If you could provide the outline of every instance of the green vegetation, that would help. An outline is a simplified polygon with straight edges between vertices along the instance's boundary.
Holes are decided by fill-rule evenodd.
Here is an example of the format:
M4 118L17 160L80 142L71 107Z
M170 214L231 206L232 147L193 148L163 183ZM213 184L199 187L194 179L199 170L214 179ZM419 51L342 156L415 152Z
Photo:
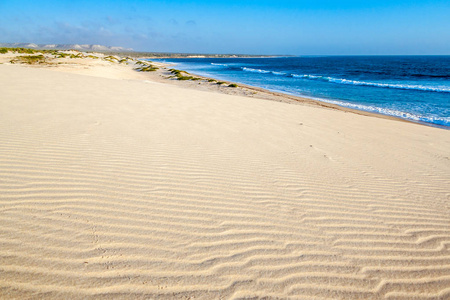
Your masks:
M138 60L136 63L138 65L143 65L144 66L149 65L149 63L141 61Z
M190 74L188 72L180 71L182 70L173 69L169 69L169 70L172 74L177 75L181 74L182 72L186 74Z
M12 64L17 63L36 64L46 63L45 58L42 54L38 55L20 56L18 56L14 59L10 61Z
M77 53L77 54L63 52L56 50L41 50L38 52L51 54L55 56L55 58L64 58L68 57L73 59L74 58L82 58L86 57L81 53ZM90 55L93 59L95 57L91 55Z
M177 80L193 80L194 78L195 77L189 76L177 76Z
M216 82L216 80L214 79L209 79L206 81L211 82Z
M0 53L5 53L10 52L22 54L35 54L37 53L48 54L56 55L60 52L57 50L40 50L25 48L8 48L2 47L4 48L0 48Z
M9 62L14 63L39 64L44 63L49 63L45 59L44 55L46 55L48 59L55 58L72 58L70 59L85 58L98 59L102 58L95 55L82 52L75 50L71 53L65 52L65 50L58 50L54 49L48 50L42 50L23 48L14 48L0 47L0 54L5 54L9 52L15 53L26 54L35 54L37 55L25 56L19 56L13 59ZM119 56L119 58L111 53L111 55L106 56L101 59L114 63L127 63L136 61L137 60L129 56L124 58ZM159 69L148 62L137 61L136 64L143 66L135 70L146 72L155 71Z
M158 68L152 65L146 65L148 66L144 66L139 68L134 69L140 72L150 72L158 70Z
M169 69L169 71L175 76L172 76L177 78L177 80L199 80L202 78L191 76L187 76L183 75L183 73L187 75L190 73L183 71L175 69Z
M79 54L74 55L76 54L70 54L70 56L69 57L73 59L74 58L83 58L84 57L82 53L77 53Z
M111 56L107 56L103 58L104 60L114 63L119 62L119 59L117 57L113 56L109 55Z
M34 49L22 48L10 48L11 51L16 53L25 54L33 54L39 52L35 50Z
M233 84L228 85L228 87L233 87L234 88L238 87L238 85L233 83Z
M139 65L143 67L137 68L135 70L143 72L150 72L155 71L159 69L160 68L156 67L148 62L140 61L138 61L134 64ZM131 58L127 57L126 60L128 61L129 59L134 60Z
M69 54L62 52L58 52L57 54L57 58L64 58L68 56L69 56Z
M53 55L56 58L64 58L68 57L73 58L82 58L85 56L81 53L74 54L70 54L57 50L40 50L24 48L0 48L0 53L4 54L8 52L23 54L38 54L40 55L28 56L20 56L12 60L12 63L27 63L32 64L45 62L45 57L44 59L43 54Z
M226 83L224 82L220 81L215 84L221 85Z

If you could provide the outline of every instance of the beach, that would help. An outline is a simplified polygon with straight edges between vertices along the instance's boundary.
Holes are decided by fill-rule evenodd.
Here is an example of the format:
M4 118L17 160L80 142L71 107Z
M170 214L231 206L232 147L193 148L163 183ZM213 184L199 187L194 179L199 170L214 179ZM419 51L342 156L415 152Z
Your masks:
M316 102L243 87L234 89L200 80L185 82L167 79L169 71L147 72L136 72L134 62L127 64L95 58L59 58L50 66L9 64L10 56L0 60L0 298L5 299L121 299L449 299L450 292L450 131Z

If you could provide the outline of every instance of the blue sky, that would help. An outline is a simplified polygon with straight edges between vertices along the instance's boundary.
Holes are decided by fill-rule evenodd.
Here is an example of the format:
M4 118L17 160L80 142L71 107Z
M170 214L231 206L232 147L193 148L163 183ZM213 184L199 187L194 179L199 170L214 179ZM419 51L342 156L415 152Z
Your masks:
M89 44L129 47L143 51L206 53L288 54L299 55L406 54L450 54L450 1L428 0L355 1L351 0L331 1L327 0L267 1L212 1L146 1L140 0L118 1L112 0L78 1L0 0L0 42L68 43Z

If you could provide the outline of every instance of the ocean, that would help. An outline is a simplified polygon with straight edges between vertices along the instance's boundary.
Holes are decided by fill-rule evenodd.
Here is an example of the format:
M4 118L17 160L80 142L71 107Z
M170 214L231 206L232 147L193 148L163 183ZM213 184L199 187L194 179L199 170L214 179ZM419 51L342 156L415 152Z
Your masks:
M157 61L176 64L175 68L187 71L191 73L228 81L264 88L270 90L314 99L360 110L398 117L413 121L450 128L450 56L306 56L300 57L253 58L199 58L177 59L157 59Z

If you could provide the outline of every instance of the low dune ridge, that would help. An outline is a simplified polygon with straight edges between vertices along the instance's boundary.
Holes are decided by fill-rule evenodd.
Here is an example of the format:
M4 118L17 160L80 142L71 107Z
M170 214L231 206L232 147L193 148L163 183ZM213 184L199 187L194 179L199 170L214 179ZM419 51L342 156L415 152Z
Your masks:
M307 299L448 299L450 295L450 131L411 123L371 117L325 108L290 104L190 89L129 77L118 79L89 76L15 65L0 65L0 298L35 298L240 299L278 298Z

